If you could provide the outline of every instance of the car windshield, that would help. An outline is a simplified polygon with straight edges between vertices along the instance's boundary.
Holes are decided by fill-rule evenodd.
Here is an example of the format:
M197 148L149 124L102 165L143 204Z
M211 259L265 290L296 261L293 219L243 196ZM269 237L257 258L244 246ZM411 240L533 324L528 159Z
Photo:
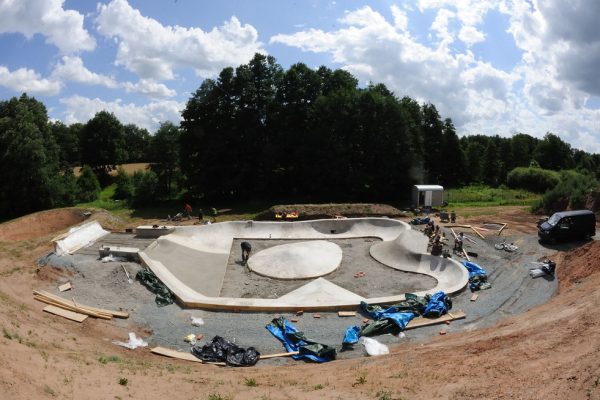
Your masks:
M549 219L547 222L551 225L554 226L559 222L560 218L560 216L556 214L553 214Z

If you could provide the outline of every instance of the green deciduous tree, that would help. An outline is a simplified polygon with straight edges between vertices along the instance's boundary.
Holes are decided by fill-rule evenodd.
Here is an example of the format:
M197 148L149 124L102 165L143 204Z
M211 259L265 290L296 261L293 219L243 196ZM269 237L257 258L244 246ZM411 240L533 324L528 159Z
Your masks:
M126 161L127 157L127 151L125 146L124 133L124 129L121 123L113 114L106 111L99 112L82 127L80 142L82 163L90 166L98 176L102 182L106 182L110 171L116 169L116 166Z
M161 192L170 197L172 190L173 180L179 168L180 133L179 128L170 122L164 122L151 139L150 146L150 158L151 162L150 167L156 174L159 179L159 183L162 188Z
M59 156L58 147L51 133L45 106L41 102L24 94L20 97L0 102L0 169L2 176L0 183L0 218L12 217L34 211L63 204L68 198L55 190L61 185L61 179L59 173Z
M81 170L80 176L77 178L78 194L78 200L82 202L91 202L97 199L100 193L101 189L100 184L95 174L89 165L85 165Z

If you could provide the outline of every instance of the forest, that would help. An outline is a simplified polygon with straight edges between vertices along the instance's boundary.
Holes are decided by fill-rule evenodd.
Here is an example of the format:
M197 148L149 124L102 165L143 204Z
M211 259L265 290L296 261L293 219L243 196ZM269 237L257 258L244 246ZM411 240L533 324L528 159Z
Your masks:
M284 70L273 57L257 54L246 64L222 69L217 78L204 80L182 110L180 123L163 122L155 132L122 122L112 113L102 110L86 122L69 125L49 119L45 104L26 94L0 102L0 220L43 209L65 206L95 200L103 186L116 182L115 197L141 206L175 198L207 199L217 201L283 200L301 202L390 202L396 204L408 200L411 185L417 183L438 184L454 187L479 183L495 187L503 185L545 194L545 205L561 203L573 206L581 203L588 192L597 188L600 175L600 155L573 148L556 134L549 132L541 139L522 133L505 136L470 135L459 138L451 118L441 117L434 104L421 104L408 96L400 97L381 84L372 83L363 87L349 72L321 67L314 70L299 62ZM127 174L119 165L140 162L148 163L148 170Z

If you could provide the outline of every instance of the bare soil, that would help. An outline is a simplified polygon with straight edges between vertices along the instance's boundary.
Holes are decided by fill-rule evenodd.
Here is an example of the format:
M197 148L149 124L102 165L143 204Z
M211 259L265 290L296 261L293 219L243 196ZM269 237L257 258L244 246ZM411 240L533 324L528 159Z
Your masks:
M298 362L285 365L259 364L252 368L224 368L166 359L150 354L147 349L125 350L110 343L111 338L125 339L129 329L143 334L143 328L128 320L118 322L89 319L80 324L41 312L42 305L32 299L31 291L58 279L67 279L68 270L47 270L37 268L35 261L50 250L49 240L67 226L32 228L15 221L0 225L2 236L0 250L0 366L0 399L122 399L167 398L174 399L364 399L368 398L421 399L600 399L600 273L600 241L546 249L551 253L556 252L559 293L546 302L518 315L499 316L497 323L490 327L454 330L452 325L435 327L435 331L447 331L444 335L433 335L426 340L402 342L393 346L389 356L340 360L320 365ZM497 210L494 220L508 223L510 239L516 241L527 236L519 230L533 231L528 222L538 219L518 210L509 211ZM458 219L461 224L480 224L484 218ZM505 271L515 268L509 258ZM510 300L502 304L510 310ZM28 226L27 217L20 223Z

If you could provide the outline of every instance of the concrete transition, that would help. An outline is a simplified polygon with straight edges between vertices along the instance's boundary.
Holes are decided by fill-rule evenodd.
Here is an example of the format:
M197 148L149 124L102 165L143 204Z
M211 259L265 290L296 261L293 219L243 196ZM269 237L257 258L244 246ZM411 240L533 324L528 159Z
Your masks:
M333 243L321 244L328 239L343 239L367 237L375 237L383 240L371 246L370 253L374 259L392 268L407 272L429 275L438 281L434 288L415 293L419 295L441 291L449 294L462 290L468 282L468 272L456 260L426 255L427 239L422 233L414 231L407 223L387 218L354 218L349 219L303 221L299 222L225 222L208 225L175 227L173 233L159 238L139 254L141 259L175 295L183 307L248 311L337 310L356 308L362 300L370 304L391 303L404 300L404 293L385 297L365 298L338 286L321 277L275 299L219 297L232 245L233 239L306 239L306 242L277 246L250 256L249 267L260 274L281 279L311 278L324 275L338 268L341 258L341 249ZM324 257L322 264L314 269L305 266L314 264L318 257ZM314 256L321 251L324 256Z

